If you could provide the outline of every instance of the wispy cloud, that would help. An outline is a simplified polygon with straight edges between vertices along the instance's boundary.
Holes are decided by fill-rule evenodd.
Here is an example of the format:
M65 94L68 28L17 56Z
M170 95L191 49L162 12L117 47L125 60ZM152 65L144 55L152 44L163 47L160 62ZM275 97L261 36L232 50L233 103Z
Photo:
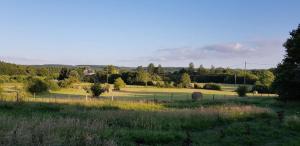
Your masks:
M152 62L156 63L175 64L181 62L186 63L190 61L211 63L212 64L218 62L220 63L216 65L224 66L227 62L228 65L236 60L248 60L256 62L262 62L276 65L280 61L283 54L282 47L283 41L277 40L257 40L251 41L230 43L214 44L205 46L195 47L179 47L175 48L159 49L155 51L152 55L125 60L123 61L132 62L143 62L147 63Z

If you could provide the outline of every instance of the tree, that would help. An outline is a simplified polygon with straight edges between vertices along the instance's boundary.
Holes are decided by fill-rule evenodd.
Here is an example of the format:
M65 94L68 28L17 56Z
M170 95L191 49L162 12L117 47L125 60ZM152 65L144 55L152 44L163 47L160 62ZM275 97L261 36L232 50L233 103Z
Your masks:
M91 87L90 89L94 97L98 97L99 96L104 92L106 91L102 88L101 84L97 83L94 83Z
M278 93L280 98L286 100L299 100L300 98L300 46L300 24L297 29L293 30L290 34L291 36L287 40L284 45L286 53L285 57L282 62L278 65L276 70L275 72L275 76L274 87L277 92Z
M80 77L77 71L75 70L71 70L73 71L70 71L68 78L71 83L75 83L80 81Z
M247 92L248 92L248 87L243 85L241 86L239 86L236 90L236 91L240 98L241 97L245 97Z
M45 68L37 68L36 71L36 75L39 76L48 76L48 70Z
M68 68L62 68L60 71L59 75L58 80L63 80L69 77L70 71Z
M136 69L137 73L138 72L144 71L144 70L142 66L138 66Z
M206 74L208 72L207 69L205 69L203 65L199 65L201 66L199 67L197 72L201 75Z
M163 75L164 74L164 70L160 64L155 68L155 69L154 73L159 75Z
M147 68L148 73L151 75L153 75L155 70L155 65L152 63L150 63Z
M194 68L194 63L190 62L192 63L189 64L188 71L190 74L194 73L195 69Z
M40 93L47 92L49 89L48 85L45 81L38 78L34 78L30 80L27 84L27 89L30 93L34 94L36 93Z
M252 89L254 91L258 91L260 93L270 93L272 92L271 88L272 82L273 84L274 78L275 78L273 73L272 72L268 70L263 70L265 71L261 71L258 75L258 79L255 83Z
M120 77L116 79L114 83L114 87L116 90L120 90L120 89L125 87L126 85L126 84L122 79L121 77Z
M185 73L183 73L181 77L180 81L183 87L187 87L185 88L189 87L189 86L191 82L191 80L189 74Z
M149 84L147 84L150 79L149 74L149 73L143 70L141 70L137 72L136 79L137 82L143 82L146 86Z
M107 75L107 73L110 74L118 74L119 72L119 71L116 67L112 65L109 65L105 67L104 70Z
M264 70L266 71L263 71L259 74L258 81L263 85L270 87L273 82L275 78L274 74L270 71L268 70Z

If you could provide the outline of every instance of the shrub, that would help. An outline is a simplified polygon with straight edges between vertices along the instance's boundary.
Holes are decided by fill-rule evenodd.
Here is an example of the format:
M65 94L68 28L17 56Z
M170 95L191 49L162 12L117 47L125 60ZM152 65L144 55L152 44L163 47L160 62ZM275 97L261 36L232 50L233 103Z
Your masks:
M59 87L64 88L71 87L69 86L73 83L68 79L64 79L66 80L62 80L58 82Z
M162 81L156 81L155 85L157 86L155 87L160 87L161 88L165 87L165 83Z
M221 90L221 86L217 84L209 83L207 85L206 83L203 87L203 89L212 90Z
M96 97L100 96L104 91L105 93L105 89L100 85L102 84L96 83L91 86L91 91L93 96Z
M199 84L195 83L194 86L195 89L202 89L202 86Z
M55 91L59 90L60 86L57 84L58 83L52 80L48 80L50 81L47 81L48 86L50 90Z
M236 91L239 96L241 97L245 97L247 92L248 92L248 87L246 86L239 86Z
M177 84L177 88L183 88L184 87L182 83L178 83L180 84Z
M195 101L196 101L203 98L203 94L200 92L193 92L192 95L192 100Z
M47 92L49 88L47 83L43 80L36 78L35 78L31 80L27 83L27 89L30 93L34 94L32 93L38 93Z
M256 84L252 87L252 91L257 91L259 93L270 93L270 90L268 86L260 84Z
M120 89L125 87L126 85L126 83L122 80L123 79L119 77L119 78L116 79L114 83L114 89L116 90L120 90Z

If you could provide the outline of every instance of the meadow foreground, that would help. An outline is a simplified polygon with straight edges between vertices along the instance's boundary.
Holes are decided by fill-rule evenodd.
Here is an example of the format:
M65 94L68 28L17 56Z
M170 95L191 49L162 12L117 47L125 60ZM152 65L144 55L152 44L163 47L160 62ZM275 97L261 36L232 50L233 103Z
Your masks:
M0 106L1 117L0 118L0 145L6 145L243 145L299 145L300 141L300 132L299 103L284 103L276 100L276 97L269 96L252 96L241 98L236 96L234 92L230 91L219 91L199 90L205 93L204 99L195 102L188 98L190 93L195 90L185 89L138 88L126 88L122 91L112 93L116 95L113 102L109 95L95 99L90 99L86 100L79 90L71 92L73 89L66 89L58 91L55 93L42 95L35 98L30 97L24 98L18 102L11 99L2 99Z

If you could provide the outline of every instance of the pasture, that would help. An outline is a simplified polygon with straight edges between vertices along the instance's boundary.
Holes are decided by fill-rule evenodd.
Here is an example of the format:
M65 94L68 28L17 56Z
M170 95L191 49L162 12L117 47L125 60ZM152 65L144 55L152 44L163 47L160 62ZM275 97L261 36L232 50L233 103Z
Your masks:
M249 94L248 97L237 97L233 86L226 85L223 91L196 89L162 88L132 86L110 93L106 93L98 99L90 98L86 99L86 92L80 87L85 85L80 84L75 88L62 89L39 95L34 98L30 95L19 93L20 100L16 101L16 91L22 88L22 84L4 84L4 93L1 99L0 106L0 145L7 145L117 145L212 145L300 145L300 103L287 102L285 103L277 100L275 95L257 95ZM191 92L199 91L204 94L204 98L196 102L191 100Z

